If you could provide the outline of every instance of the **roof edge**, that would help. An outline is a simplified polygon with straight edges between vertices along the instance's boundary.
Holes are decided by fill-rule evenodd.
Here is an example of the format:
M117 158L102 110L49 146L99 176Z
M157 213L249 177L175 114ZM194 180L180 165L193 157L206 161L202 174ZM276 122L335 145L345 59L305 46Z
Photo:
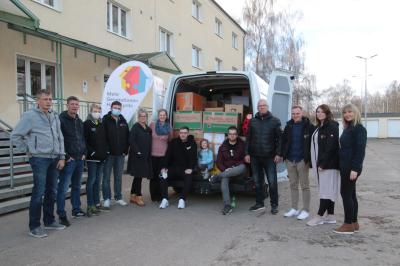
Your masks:
M238 26L241 31L246 35L247 33L245 29L230 15L229 14L226 10L221 7L215 0L211 0L211 2L215 4L231 21L237 26Z
M34 27L37 28L39 28L40 22L39 18L31 11L22 3L18 0L10 0L11 2L25 14L30 18L32 19Z

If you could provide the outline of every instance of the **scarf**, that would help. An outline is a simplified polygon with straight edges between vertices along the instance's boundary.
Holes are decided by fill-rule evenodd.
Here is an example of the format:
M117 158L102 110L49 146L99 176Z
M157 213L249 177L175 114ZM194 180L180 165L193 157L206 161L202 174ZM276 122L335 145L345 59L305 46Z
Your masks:
M162 125L158 119L155 126L155 128L156 134L159 135L169 135L170 133L170 125L167 123L166 122Z

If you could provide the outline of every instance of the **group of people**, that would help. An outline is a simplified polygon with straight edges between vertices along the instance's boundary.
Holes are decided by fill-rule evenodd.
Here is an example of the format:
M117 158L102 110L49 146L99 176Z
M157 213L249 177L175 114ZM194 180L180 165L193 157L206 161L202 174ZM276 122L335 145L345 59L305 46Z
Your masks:
M137 120L130 130L127 122L121 113L122 104L116 101L111 104L111 110L101 119L101 106L93 104L90 109L90 113L84 122L78 117L79 99L71 95L67 100L67 110L58 115L52 109L52 94L47 90L41 90L37 96L37 107L25 112L12 133L12 139L18 150L28 153L34 181L29 210L29 234L34 237L47 237L46 229L61 230L70 225L65 208L65 199L70 186L72 213L73 218L96 216L102 211L110 210L112 196L110 184L111 173L113 172L114 199L117 205L126 206L121 190L125 158L128 154L127 171L133 177L131 189L130 202L139 206L146 206L142 194L142 178L148 178L151 201L160 202L159 208L164 209L169 206L168 188L170 180L182 180L183 187L179 194L178 209L186 208L186 200L191 190L194 173L198 173L211 183L220 183L223 200L222 214L229 214L233 210L229 188L231 180L247 176L249 164L255 182L256 202L249 211L258 211L264 209L265 192L264 185L268 183L272 215L278 213L278 202L277 163L285 161L290 182L292 205L285 217L297 217L300 221L308 218L310 209L309 167L318 179L320 203L318 214L306 224L312 226L327 223L337 223L333 217L335 202L340 189L345 211L345 223L334 231L340 233L352 233L358 230L357 216L358 208L355 184L361 172L365 154L366 132L360 121L360 113L354 105L346 105L343 109L344 130L339 141L339 127L327 105L321 105L316 110L316 127L303 114L301 106L292 107L292 117L282 133L280 120L272 115L265 100L260 100L257 105L258 112L249 123L245 142L241 139L235 126L228 127L227 137L217 151L215 164L220 173L209 176L209 171L214 168L214 156L206 139L201 140L199 149L188 127L180 127L178 137L173 138L173 130L168 121L168 112L163 109L158 110L158 119L148 125L148 113L140 108ZM86 213L81 207L81 181L86 161L88 173L86 185L87 203ZM298 210L299 192L299 182L302 190L303 208ZM55 202L57 206L58 223L54 215ZM44 228L40 225L42 212ZM103 198L100 202L100 189Z

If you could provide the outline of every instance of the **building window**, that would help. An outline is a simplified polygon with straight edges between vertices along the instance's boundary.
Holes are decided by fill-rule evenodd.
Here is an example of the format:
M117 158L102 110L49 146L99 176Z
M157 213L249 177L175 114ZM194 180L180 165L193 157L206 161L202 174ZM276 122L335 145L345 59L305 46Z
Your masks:
M201 4L196 0L192 0L192 16L199 21L201 21Z
M223 34L223 28L222 23L219 19L215 18L215 34L222 38Z
M56 73L56 69L54 64L49 63L23 57L17 57L17 94L21 95L26 93L30 95L34 96L42 89L47 89L51 91L55 96Z
M233 33L232 34L232 47L236 49L238 49L238 38L237 34Z
M34 0L34 1L43 5L47 7L51 7L50 8L59 10L60 8L60 0Z
M192 46L192 66L198 68L202 67L201 66L201 49L195 46Z
M215 58L215 70L217 71L221 71L222 69L222 60L218 58Z
M171 57L172 55L172 38L173 34L170 32L162 28L160 28L160 51L164 51L168 53Z
M128 37L127 34L127 30L128 10L112 2L108 1L107 4L107 30L117 34L124 37Z

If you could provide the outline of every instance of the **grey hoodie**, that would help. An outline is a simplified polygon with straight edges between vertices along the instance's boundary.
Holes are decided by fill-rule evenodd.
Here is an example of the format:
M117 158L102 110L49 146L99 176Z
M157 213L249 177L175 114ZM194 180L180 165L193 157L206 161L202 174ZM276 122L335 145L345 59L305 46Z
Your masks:
M49 111L48 115L38 108L34 108L24 113L12 133L11 138L17 149L21 152L26 152L30 155L36 157L65 159L64 140L60 127L60 123L59 116L53 111Z

